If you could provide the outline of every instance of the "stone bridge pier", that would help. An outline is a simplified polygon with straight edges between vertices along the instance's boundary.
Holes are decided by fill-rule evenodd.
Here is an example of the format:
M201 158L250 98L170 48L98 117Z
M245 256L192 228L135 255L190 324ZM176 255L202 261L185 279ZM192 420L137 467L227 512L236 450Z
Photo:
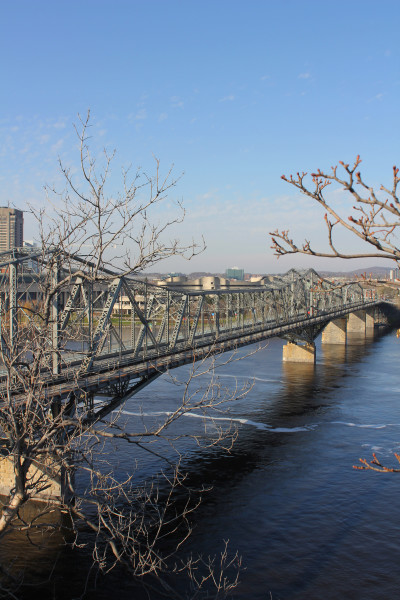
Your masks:
M368 332L373 331L375 323L375 309L369 309L356 311L347 315L328 322L322 333L322 344L335 344L346 345L348 334L356 334L366 336ZM315 363L316 359L315 343L288 342L283 348L283 361L288 362L292 362Z
M68 501L72 498L69 490L67 473L63 467L61 467L55 462L50 463L49 461L40 462L36 460L32 462L27 474L27 482L37 491L31 499L40 502L48 502L58 504L62 501ZM15 480L14 457L11 455L0 455L0 496L7 497L13 489L15 485Z
M373 330L375 322L374 309L367 310L362 310L351 313L346 317L343 317L329 322L322 333L322 343L339 344L346 344L347 340L347 334L355 334L366 335L367 332Z
M283 362L294 362L311 363L315 363L316 360L315 343L298 344L294 342L288 342L283 348Z

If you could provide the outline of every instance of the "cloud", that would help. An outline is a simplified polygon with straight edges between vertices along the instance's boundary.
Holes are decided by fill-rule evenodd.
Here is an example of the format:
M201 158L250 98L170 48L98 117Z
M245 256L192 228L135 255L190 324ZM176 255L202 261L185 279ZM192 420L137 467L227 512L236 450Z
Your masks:
M20 150L20 154L27 154L30 150L32 145L30 143L26 143L22 149Z
M376 101L381 101L384 97L385 94L383 93L379 93L369 99L368 102L372 102L378 100Z
M56 129L62 129L66 127L66 123L63 121L59 120L53 124L53 127Z
M309 79L311 78L311 74L308 72L303 72L305 73L301 73L298 75L298 79Z
M138 108L139 107L145 106L144 105L148 98L148 95L145 93L143 93L140 98L137 104Z
M136 112L132 112L128 114L127 118L130 124L131 123L140 122L146 120L147 118L147 112L145 108L141 109Z
M161 122L167 119L168 117L167 113L164 112L160 114L158 119L159 121L160 122Z
M143 108L138 111L135 116L135 120L145 120L147 117L147 113L146 109Z
M231 94L231 95L226 96L220 99L219 101L222 102L233 101L235 100L235 96Z
M60 138L55 144L51 146L51 151L54 152L58 152L62 147L64 143L64 139L62 138Z
M182 108L184 107L184 103L179 97L175 96L174 96L170 99L171 102L171 106L174 108Z

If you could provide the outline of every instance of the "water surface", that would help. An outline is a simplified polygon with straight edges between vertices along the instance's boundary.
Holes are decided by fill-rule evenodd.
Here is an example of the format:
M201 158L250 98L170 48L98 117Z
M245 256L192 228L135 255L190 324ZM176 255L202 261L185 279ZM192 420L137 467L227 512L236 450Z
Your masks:
M216 373L222 386L229 389L249 383L254 385L245 397L226 406L229 414L215 413L221 425L232 421L240 433L230 454L220 448L201 448L189 442L181 443L180 450L186 454L182 464L193 487L203 485L211 488L193 519L194 532L181 551L182 558L190 553L214 554L223 548L223 540L228 540L232 554L237 550L242 557L244 566L239 585L231 596L238 600L273 600L393 599L399 595L400 525L400 503L398 499L400 476L353 470L360 457L371 458L374 451L385 464L395 464L393 453L400 450L400 380L398 375L399 341L393 333L374 339L351 338L347 347L317 345L317 366L281 363L283 341L274 339L264 348L242 360L221 367ZM131 430L152 423L177 406L183 389L164 376L124 404L122 417ZM61 558L52 576L52 598L75 598L91 560L86 551L61 550ZM138 482L154 473L159 466L156 457L119 443L112 457L116 474L135 471ZM126 574L118 572L89 585L87 598L107 598L113 593L122 599L140 598ZM209 440L215 432L214 424L198 410L192 417L181 417L179 431L198 433L206 423ZM172 372L183 382L189 370L187 366ZM173 458L173 450L166 444L162 451Z

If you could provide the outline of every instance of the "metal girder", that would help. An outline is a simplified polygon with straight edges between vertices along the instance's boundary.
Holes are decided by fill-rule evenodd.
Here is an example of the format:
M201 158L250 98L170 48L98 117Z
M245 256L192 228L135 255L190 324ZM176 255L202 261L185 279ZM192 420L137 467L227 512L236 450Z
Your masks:
M181 303L178 314L177 314L175 323L169 348L172 349L175 347L179 334L184 315L188 299L189 298L185 295L182 300Z
M14 348L18 330L17 309L17 271L18 267L17 263L11 263L9 266L9 309L10 331L10 346L12 349Z
M116 330L112 323L110 323L109 330L110 335L114 337L117 342L120 346L121 350L125 350L127 348L126 347L121 337L117 331Z
M215 295L214 298L214 320L216 333L218 334L220 330L220 314L219 307L220 295Z
M308 343L312 343L318 336L326 326L326 322L320 324L306 325L287 334L281 336L282 338L287 340L291 342L304 341Z
M168 306L165 306L163 315L161 323L158 332L156 340L157 346L161 343L165 328L168 321L168 317L169 315L168 310Z
M195 333L196 335L197 328L201 313L204 301L204 296L201 296L198 301L198 305L196 311L193 321L188 340L189 345L192 346L194 341Z
M76 279L75 283L72 288L71 292L66 302L62 313L60 319L59 323L59 327L60 331L64 331L69 321L71 314L72 310L79 295L82 285L82 280L80 277Z
M105 406L96 412L92 411L83 422L83 428L91 427L94 423L99 421L104 418L129 398L143 389L162 374L161 372L156 372L144 377L143 377L137 382L129 387L126 388L122 394L123 385L114 398Z
M149 300L145 322L143 323L139 333L138 339L135 346L134 351L135 358L139 353L141 348L147 332L151 331L148 322L151 316L152 309L155 301L154 295L152 295ZM156 341L154 338L153 333L152 335L153 340L156 345Z
M52 369L53 375L59 375L61 371L60 348L60 344L59 335L60 337L59 320L61 307L60 298L60 291L58 287L60 282L60 269L61 267L59 257L55 257L55 259L51 274L52 296L51 312L52 326Z
M11 347L10 340L6 338L8 337L3 327L3 316L2 305L1 296L0 299L0 330L1 334L0 337L1 349L2 355L6 357L10 360L11 358Z
M154 336L149 325L148 321L150 317L151 310L146 312L149 313L145 316L141 310L127 282L123 278L123 288L126 292L129 299L131 303L132 309L132 318L134 322L134 314L136 313L142 323L143 328L139 334L139 338L143 333L143 338L140 344L136 343L134 352L136 356L139 351L144 338L144 336L147 332L153 343L156 348L158 345L157 341ZM151 302L151 307L155 297L153 294ZM147 288L146 290L146 298L147 296Z
M101 352L107 333L107 329L112 311L113 307L121 289L122 283L122 278L118 278L113 280L110 286L104 307L95 331L93 338L93 346L91 351L87 353L83 360L79 372L79 376L89 371L97 355Z

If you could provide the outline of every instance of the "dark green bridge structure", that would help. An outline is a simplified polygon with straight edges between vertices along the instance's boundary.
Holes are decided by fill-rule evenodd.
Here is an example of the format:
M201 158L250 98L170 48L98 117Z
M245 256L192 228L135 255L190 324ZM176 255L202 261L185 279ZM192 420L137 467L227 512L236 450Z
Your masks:
M365 289L358 283L335 284L323 279L313 270L289 272L261 284L210 290L158 286L104 269L96 270L96 266L81 257L52 255L52 251L16 249L11 253L0 255L1 344L3 356L12 356L21 342L21 332L34 318L44 297L51 297L51 327L41 374L43 381L43 395L61 402L74 400L77 405L84 403L89 415L96 420L106 415L130 396L142 389L167 370L274 337L287 339L283 352L283 361L315 362L315 340L322 331L323 343L345 344L348 331L363 333L374 327L375 316L382 303L373 289ZM17 397L22 393L16 382L11 391ZM94 396L103 398L94 405Z

